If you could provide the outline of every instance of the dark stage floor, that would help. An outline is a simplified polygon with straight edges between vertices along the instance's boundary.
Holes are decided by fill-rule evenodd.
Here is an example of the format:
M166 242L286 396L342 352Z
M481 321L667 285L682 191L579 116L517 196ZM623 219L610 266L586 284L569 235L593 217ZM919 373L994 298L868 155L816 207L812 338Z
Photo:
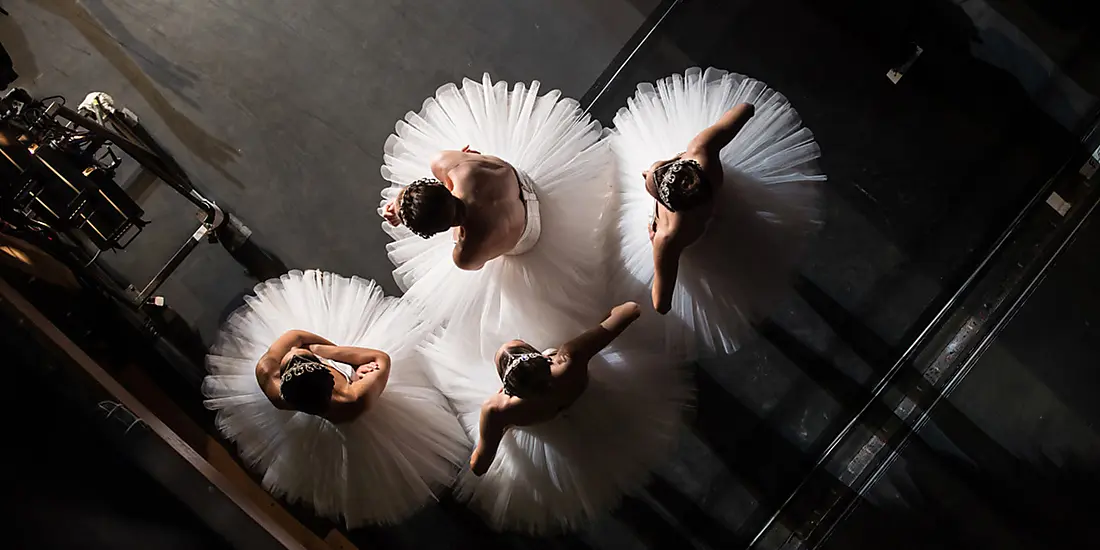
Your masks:
M828 382L836 377L864 388L872 387L930 321L1020 209L1066 159L1095 100L1090 92L1056 73L1029 80L1039 62L986 3L945 1L881 3L861 0L677 1L636 0L484 2L222 1L198 4L173 0L9 0L10 19L0 19L0 35L27 87L39 95L62 94L75 104L89 91L105 91L135 111L217 203L236 213L254 232L253 239L291 268L319 268L376 279L395 293L377 214L382 145L396 121L444 83L487 72L504 81L537 79L583 101L606 124L639 81L653 80L692 66L715 66L757 77L786 94L818 137L829 177L827 226L798 273L795 296L760 329L763 336L729 359L700 366L697 420L676 457L647 489L602 523L579 535L538 541L491 534L457 505L445 503L396 528L360 530L351 536L365 547L448 547L735 548L753 540L861 405ZM223 249L201 247L162 289L169 304L206 339L254 282ZM154 223L130 250L100 259L138 282L147 279L197 225L184 202L162 188L145 197L143 205ZM888 70L907 61L915 41L925 52L898 85L885 78Z

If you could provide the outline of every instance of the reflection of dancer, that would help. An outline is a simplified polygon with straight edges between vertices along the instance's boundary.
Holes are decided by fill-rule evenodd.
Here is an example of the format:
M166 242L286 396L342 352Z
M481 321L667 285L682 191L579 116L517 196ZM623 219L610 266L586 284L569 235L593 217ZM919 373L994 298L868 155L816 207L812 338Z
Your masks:
M591 305L603 290L599 223L609 197L612 160L598 123L585 115L574 100L561 98L557 91L539 97L539 84L517 85L510 91L504 83L493 84L486 75L481 83L465 80L460 88L452 84L440 88L419 114L409 113L386 143L383 176L392 183L384 192L380 212L389 222L382 225L395 241L386 247L396 267L394 275L406 298L423 305L439 321L454 319L495 329L507 326L513 330L524 317L551 306L593 313ZM462 151L448 150L467 145Z
M614 341L640 314L637 304L627 303L614 308L600 325L583 332L574 325L572 338L558 348L540 352L532 341L510 340L493 354L480 351L458 328L423 347L437 385L456 408L470 438L477 446L455 492L459 499L468 501L494 528L523 530L534 533L577 527L612 508L625 493L643 484L650 470L663 460L674 444L690 394L684 374L661 356L617 346ZM559 342L546 334L563 334L570 324L543 318L552 329L537 336L542 344Z
M693 69L651 85L643 84L616 117L612 145L620 163L617 184L620 201L619 248L624 286L632 297L645 291L657 311L670 317L664 320L669 346L676 352L695 357L736 350L742 330L767 311L783 287L784 276L797 259L800 241L819 223L819 184L826 179L815 164L821 151L787 99L759 81L714 69Z
M235 441L245 460L263 472L263 485L274 493L311 505L319 514L344 518L348 525L396 522L431 501L435 492L451 483L470 446L443 397L430 385L415 347L429 332L414 310L395 299L385 297L375 283L316 271L294 272L256 286L256 294L226 322L208 359L209 375L202 384L208 408L218 411L218 426L225 436Z

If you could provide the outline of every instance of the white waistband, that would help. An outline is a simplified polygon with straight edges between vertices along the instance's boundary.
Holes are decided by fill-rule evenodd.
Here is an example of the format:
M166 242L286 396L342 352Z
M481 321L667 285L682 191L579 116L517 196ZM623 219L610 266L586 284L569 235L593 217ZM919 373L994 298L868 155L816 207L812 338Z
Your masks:
M349 382L353 382L354 378L355 370L351 365L318 356L318 359L323 363L330 367L335 369L345 376Z
M533 182L530 177L519 169L515 169L525 207L525 225L524 230L517 244L506 255L514 256L523 254L531 250L538 241L541 234L541 220L538 200Z

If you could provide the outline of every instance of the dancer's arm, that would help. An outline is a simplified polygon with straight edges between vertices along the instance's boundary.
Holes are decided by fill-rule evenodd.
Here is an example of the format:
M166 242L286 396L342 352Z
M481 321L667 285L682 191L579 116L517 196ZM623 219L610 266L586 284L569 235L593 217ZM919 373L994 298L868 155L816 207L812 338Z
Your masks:
M755 109L753 105L748 103L742 103L729 110L714 124L701 132L689 142L686 152L687 156L714 157L728 144L732 141L748 121L754 115Z
M663 316L670 310L678 272L678 264L680 253L679 245L675 241L674 236L665 233L656 235L653 240L654 281L651 291L651 297L654 309Z
M320 357L355 366L365 365L371 363L376 363L380 366L389 367L391 359L384 351L367 348L346 346L337 346L330 344L316 344L309 346L309 351Z
M280 391L281 381L279 374L282 359L294 348L309 347L316 344L333 345L330 341L318 335L303 330L290 330L281 335L269 348L258 362L256 369L257 380L266 397L278 408L283 409L287 408L281 397Z
M627 327L640 317L640 307L634 302L626 302L612 309L604 320L597 326L585 332L562 345L558 351L559 355L570 358L571 364L587 365L588 361L625 331Z
M355 366L359 378L350 385L351 394L350 398L364 410L368 410L380 396L387 383L391 365L391 358L384 351L367 348L345 346L315 345L308 348L317 356Z
M458 227L456 233L456 239L452 254L452 259L455 265L460 269L467 271L476 271L481 269L489 259L482 258L476 245L471 243L476 242L476 232L474 241L469 239L473 227L471 223L468 227Z
M544 398L529 398L523 399L505 394L503 390L483 403L480 418L479 441L471 457L470 466L475 475L480 476L487 472L495 457L506 430L513 426L527 426L547 422L555 418L561 408L557 402Z

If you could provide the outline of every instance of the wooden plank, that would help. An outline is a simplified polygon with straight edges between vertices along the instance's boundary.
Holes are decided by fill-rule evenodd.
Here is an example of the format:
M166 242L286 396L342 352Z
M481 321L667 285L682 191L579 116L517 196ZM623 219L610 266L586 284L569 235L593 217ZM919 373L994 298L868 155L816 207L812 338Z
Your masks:
M324 539L327 544L334 550L357 550L354 544L352 544L338 529L332 529Z

